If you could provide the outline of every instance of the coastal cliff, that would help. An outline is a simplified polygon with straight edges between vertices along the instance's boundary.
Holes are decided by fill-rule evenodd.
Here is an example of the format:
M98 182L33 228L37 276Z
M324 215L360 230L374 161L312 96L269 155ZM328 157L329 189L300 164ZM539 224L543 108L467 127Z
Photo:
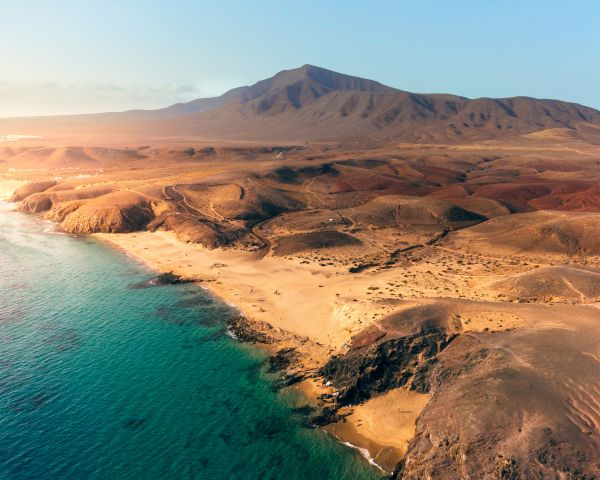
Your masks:
M112 187L100 186L72 189L63 187L55 181L42 181L25 184L13 193L9 201L18 202L20 211L32 213L44 213L44 217L59 223L59 228L62 232L81 234L104 233L120 233L136 231L145 227L154 217L150 202L146 196L133 191L122 190L117 192Z
M134 192L120 191L109 194L97 199L92 200L77 208L72 212L66 215L60 225L60 229L65 232L82 234L99 233L120 233L136 231L141 229L154 217L148 201L145 197Z
M15 190L10 197L8 201L13 203L22 201L30 195L46 191L57 184L56 180L44 180L46 181L30 182L26 183Z

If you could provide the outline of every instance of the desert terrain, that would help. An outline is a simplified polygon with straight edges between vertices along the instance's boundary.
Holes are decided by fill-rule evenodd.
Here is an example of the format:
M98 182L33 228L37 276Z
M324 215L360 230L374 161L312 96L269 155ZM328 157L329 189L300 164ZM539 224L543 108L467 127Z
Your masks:
M231 319L230 334L269 349L271 365L280 370L282 388L300 389L308 397L312 424L366 451L380 467L397 478L592 479L600 474L600 112L574 103L524 98L471 100L450 95L419 95L307 65L213 99L204 99L159 110L69 117L0 120L0 135L32 135L0 143L0 193L21 210L52 220L62 233L91 235L124 250L158 271L194 281L237 309L240 315Z

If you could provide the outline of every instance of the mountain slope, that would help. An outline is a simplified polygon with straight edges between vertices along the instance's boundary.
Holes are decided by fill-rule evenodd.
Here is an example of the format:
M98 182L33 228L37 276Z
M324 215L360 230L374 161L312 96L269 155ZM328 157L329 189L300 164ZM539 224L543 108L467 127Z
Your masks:
M55 134L68 130L88 134L133 135L181 137L201 137L283 141L329 140L367 137L373 141L448 142L502 138L558 128L574 131L574 135L600 137L600 111L573 103L524 97L498 99L486 98L472 99L446 94L419 94L402 91L374 81L342 74L310 65L305 65L297 69L285 70L252 85L233 89L218 97L194 100L157 110L138 110L129 112L25 119L6 119L0 121L0 133Z

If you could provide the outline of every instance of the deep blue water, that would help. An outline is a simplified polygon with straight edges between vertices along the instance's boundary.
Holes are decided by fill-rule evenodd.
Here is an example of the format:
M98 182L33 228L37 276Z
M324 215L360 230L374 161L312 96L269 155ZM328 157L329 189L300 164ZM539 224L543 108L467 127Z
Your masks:
M276 391L263 373L264 355L237 343L225 334L224 321L231 311L194 286L186 285L131 289L131 285L149 278L153 274L124 254L88 238L76 238L51 232L49 224L28 215L7 211L7 205L0 203L0 480L73 479L149 480L202 479L376 479L380 475L354 451L336 442L321 431L304 427L302 414L292 412L289 399Z

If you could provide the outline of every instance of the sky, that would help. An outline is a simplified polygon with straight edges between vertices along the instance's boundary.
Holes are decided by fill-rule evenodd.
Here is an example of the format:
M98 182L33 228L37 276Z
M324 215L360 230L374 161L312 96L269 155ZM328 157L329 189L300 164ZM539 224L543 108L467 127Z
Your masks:
M232 87L251 84L284 69L295 68L307 63L345 73L373 79L402 90L425 93L450 93L471 97L500 97L524 95L573 101L600 109L600 0L508 0L330 1L212 0L0 0L0 116L64 114L160 107L195 98L218 95Z

